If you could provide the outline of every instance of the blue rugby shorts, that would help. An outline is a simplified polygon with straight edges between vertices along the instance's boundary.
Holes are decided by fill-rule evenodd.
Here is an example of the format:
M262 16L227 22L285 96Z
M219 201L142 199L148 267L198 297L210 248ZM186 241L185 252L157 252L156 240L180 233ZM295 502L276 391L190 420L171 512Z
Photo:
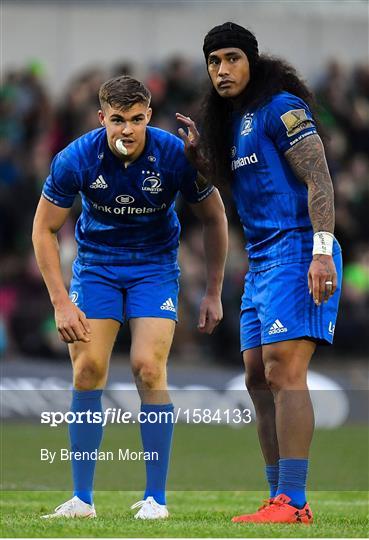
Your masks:
M250 272L246 275L244 293L242 297L240 320L241 351L276 342L307 337L324 344L331 344L333 340L342 283L342 257L340 251L333 256L337 272L337 290L327 303L322 303L318 308L309 293L307 277L310 261L304 262L281 264L260 272Z
M177 321L179 282L180 271L177 263L159 264L148 263L144 264L120 266L88 265L81 264L78 259L73 262L73 272L69 294L71 299L86 315L90 319L115 319L121 323L132 318L148 317L165 318Z

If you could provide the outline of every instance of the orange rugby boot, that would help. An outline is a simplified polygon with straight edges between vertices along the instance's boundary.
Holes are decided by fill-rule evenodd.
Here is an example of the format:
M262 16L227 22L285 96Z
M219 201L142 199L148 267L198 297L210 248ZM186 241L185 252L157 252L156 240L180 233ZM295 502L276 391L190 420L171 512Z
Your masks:
M251 518L251 517L255 516L260 512L269 506L273 502L274 498L272 497L268 499L266 499L264 500L262 505L260 506L256 512L252 514L249 514L246 516ZM237 522L241 521L238 519L245 516L237 516L233 518L232 519L233 522Z
M311 524L313 521L313 516L308 503L301 509L296 508L289 504L291 500L288 496L281 494L272 499L269 499L269 503L262 506L256 513L243 515L232 518L232 522L237 523L296 523Z

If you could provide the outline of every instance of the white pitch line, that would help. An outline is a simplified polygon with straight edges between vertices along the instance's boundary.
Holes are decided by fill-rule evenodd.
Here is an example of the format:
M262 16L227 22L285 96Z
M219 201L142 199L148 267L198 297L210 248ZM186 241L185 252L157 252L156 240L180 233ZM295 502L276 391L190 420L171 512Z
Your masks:
M335 505L360 506L367 506L369 505L369 501L352 501L346 500L342 501L332 500L328 500L324 500L316 501L315 504L320 506L321 505Z

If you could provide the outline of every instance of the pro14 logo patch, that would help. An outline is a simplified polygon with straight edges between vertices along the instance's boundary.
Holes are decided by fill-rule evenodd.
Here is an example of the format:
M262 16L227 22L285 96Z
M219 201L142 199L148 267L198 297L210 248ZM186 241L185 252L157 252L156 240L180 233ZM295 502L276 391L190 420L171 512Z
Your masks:
M144 171L143 169L142 173L147 175L144 179L143 181L142 190L148 192L152 194L156 194L161 192L164 190L161 186L160 172L150 171Z
M314 123L308 118L305 109L295 109L287 112L280 116L281 119L286 128L287 137L291 137L309 127L313 127Z

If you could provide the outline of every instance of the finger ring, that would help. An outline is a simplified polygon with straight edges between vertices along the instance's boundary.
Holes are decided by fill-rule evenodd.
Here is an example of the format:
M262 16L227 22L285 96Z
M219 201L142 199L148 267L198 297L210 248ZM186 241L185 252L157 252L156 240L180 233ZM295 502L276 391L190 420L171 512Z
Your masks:
M333 283L332 281L326 281L325 284L327 285L331 285L332 287Z

